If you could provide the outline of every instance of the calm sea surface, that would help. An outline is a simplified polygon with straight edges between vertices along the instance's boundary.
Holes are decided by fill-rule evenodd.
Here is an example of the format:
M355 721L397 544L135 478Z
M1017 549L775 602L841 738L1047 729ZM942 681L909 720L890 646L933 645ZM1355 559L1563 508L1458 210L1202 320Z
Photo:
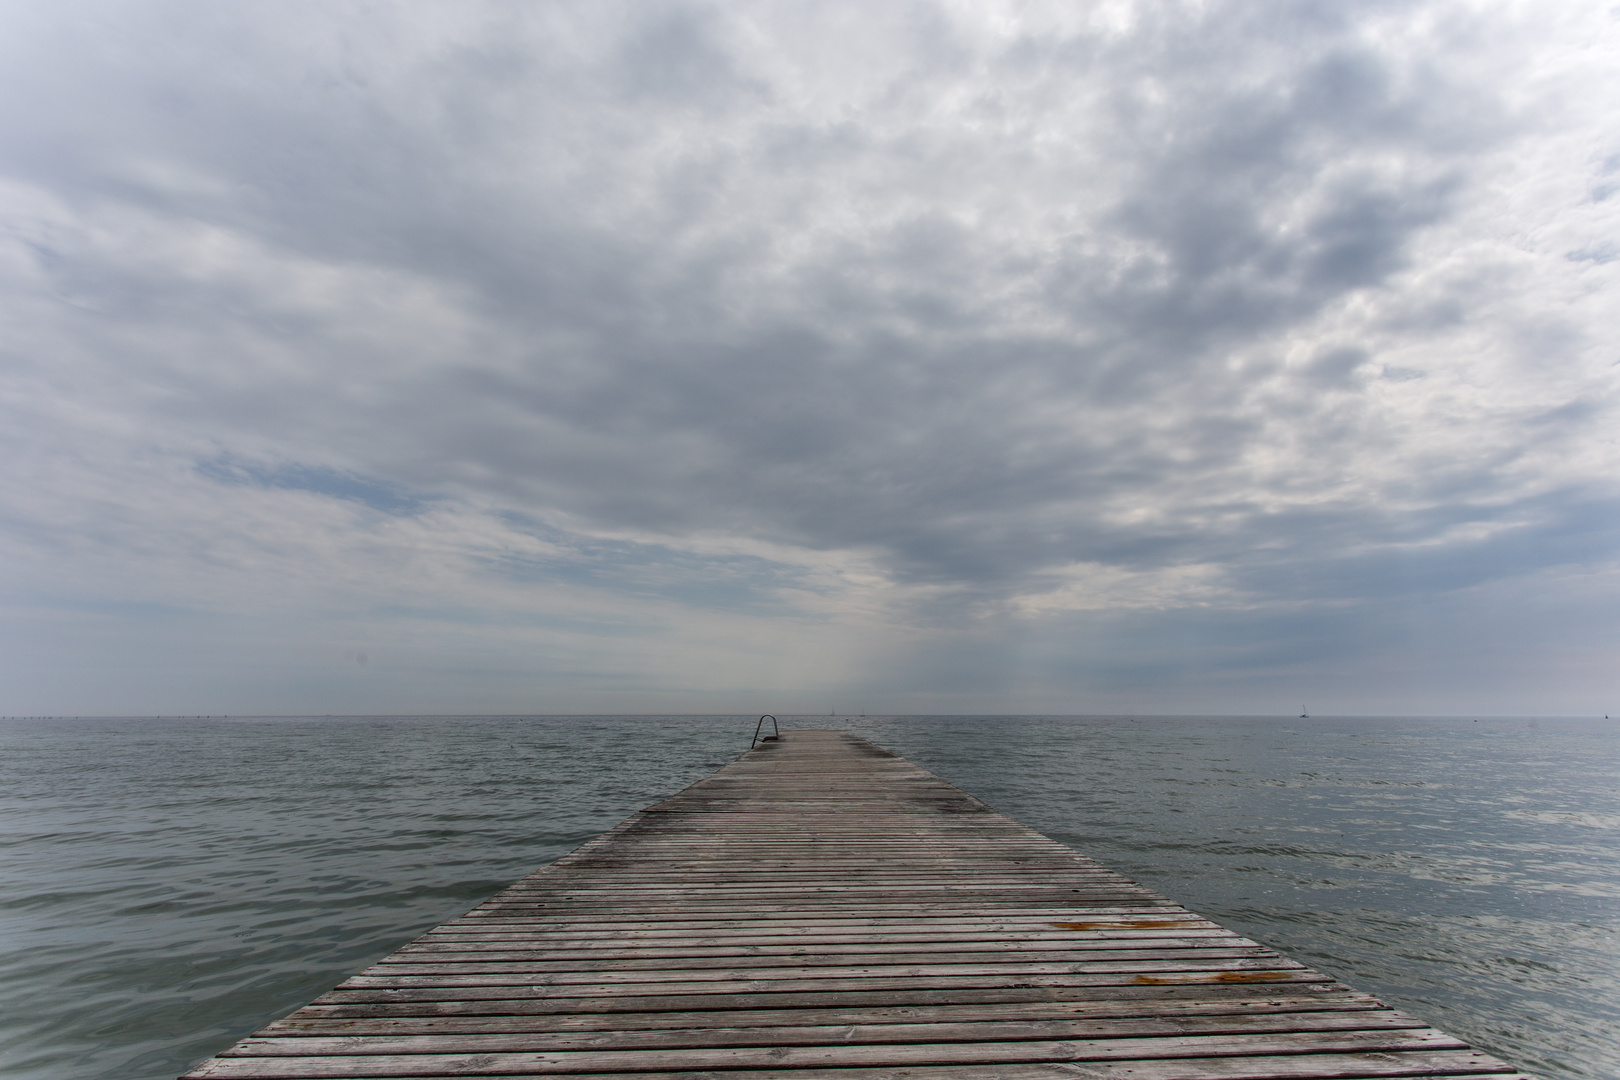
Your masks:
M0 720L0 1070L15 1080L167 1079L529 871L726 763L747 747L753 716ZM1543 1078L1620 1078L1620 723L1551 719L879 718L783 718L784 726L846 727L926 767L1008 814L1225 924L1384 999Z

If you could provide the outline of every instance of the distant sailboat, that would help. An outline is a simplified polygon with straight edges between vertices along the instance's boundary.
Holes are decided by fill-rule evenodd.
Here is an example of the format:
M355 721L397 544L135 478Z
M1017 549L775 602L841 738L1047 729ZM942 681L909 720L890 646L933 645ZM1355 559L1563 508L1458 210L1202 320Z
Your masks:
M1302 712L1299 718L1309 718L1308 709L1306 706L1302 705Z

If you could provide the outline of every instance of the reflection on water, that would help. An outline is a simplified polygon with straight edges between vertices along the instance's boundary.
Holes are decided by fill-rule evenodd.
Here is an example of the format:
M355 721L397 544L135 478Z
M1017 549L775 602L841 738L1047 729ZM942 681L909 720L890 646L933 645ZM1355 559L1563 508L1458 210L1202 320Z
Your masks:
M0 721L0 1066L24 1080L170 1077L450 915L724 763L745 748L753 717L492 718ZM1620 1077L1620 740L1616 724L1565 720L1092 718L868 718L849 722L782 718L785 726L846 726L934 771L1001 810L1208 915L1546 1077Z

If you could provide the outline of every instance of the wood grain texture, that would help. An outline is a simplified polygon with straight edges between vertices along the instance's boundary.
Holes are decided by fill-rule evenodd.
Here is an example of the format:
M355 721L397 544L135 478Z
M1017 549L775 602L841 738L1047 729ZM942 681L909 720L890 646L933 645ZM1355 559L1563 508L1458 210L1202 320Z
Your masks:
M841 731L788 731L683 792L657 803L187 1073L186 1080L525 1076L713 1080L948 1080L1327 1080L1331 1078L1517 1076L1512 1067L1189 911L1003 815L903 759Z

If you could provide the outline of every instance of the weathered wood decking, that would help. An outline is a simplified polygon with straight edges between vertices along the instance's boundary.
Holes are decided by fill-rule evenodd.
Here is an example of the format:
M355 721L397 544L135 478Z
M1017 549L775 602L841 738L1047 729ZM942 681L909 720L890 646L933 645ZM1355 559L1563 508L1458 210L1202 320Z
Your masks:
M188 1078L432 1077L560 1075L809 1080L902 1078L1158 1080L1516 1075L1512 1068L1295 962L1221 928L999 813L910 763L840 731L791 731L535 873L188 1073Z

